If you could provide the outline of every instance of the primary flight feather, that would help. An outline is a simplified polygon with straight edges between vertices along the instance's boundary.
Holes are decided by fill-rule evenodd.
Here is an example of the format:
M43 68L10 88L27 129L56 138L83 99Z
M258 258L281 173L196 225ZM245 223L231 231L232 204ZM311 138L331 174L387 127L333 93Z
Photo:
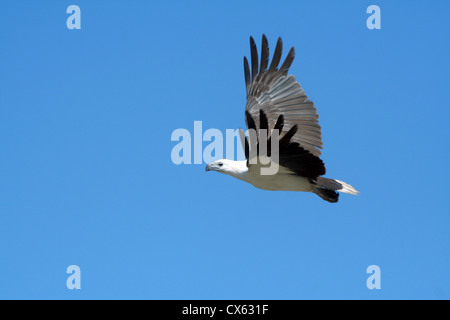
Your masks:
M254 39L250 37L251 59L251 67L244 56L244 69L247 97L245 116L247 128L257 133L248 138L241 134L247 161L236 161L224 159L213 162L206 167L206 171L215 171L229 175L249 183L260 189L276 191L297 191L312 192L329 202L337 202L340 195L337 191L355 195L360 193L347 183L337 180L322 177L326 172L324 164L320 157L323 145L321 137L321 128L318 123L318 115L313 103L309 100L301 86L296 80L295 75L287 75L295 56L295 49L291 48L286 58L279 68L283 44L281 38L278 39L273 57L269 67L269 48L267 38L263 34L260 61ZM275 174L262 174L262 170L270 161L277 162L277 170ZM271 147L277 142L277 157ZM262 132L267 132L265 136L266 140L261 138Z

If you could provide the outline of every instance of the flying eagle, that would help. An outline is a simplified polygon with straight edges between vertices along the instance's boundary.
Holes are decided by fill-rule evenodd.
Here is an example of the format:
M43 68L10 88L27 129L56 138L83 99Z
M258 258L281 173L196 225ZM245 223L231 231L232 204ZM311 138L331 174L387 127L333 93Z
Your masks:
M235 161L224 159L213 162L206 167L206 171L215 171L226 174L249 183L260 189L276 191L296 191L313 192L325 200L333 203L338 202L339 192L355 195L360 193L347 183L337 180L322 177L326 172L324 164L320 157L323 145L321 137L321 128L318 122L318 115L313 103L309 100L294 75L287 75L295 56L295 51L293 46L282 64L279 68L282 52L282 38L278 39L274 54L269 67L269 48L267 38L263 34L261 59L259 63L257 49L254 39L250 36L251 58L251 70L246 56L244 59L244 69L247 97L245 116L247 128L257 133L247 139L241 130L241 137L247 161ZM261 169L268 163L267 159L277 162L277 170L275 174L262 174ZM278 141L278 158L273 157L271 148L273 144L272 137L276 137ZM266 133L264 140L260 134L264 129Z

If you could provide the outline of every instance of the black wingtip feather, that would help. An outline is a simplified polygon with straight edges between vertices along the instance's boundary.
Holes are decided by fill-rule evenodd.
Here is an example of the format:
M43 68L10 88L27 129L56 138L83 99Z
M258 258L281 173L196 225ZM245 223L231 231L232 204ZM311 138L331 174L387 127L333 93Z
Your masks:
M283 44L281 37L279 37L277 42L273 58L269 68L270 73L271 72L276 71L279 63L281 59Z
M260 110L260 129L269 130L268 119L265 113L261 108Z
M247 111L246 110L245 115L246 119L247 127L250 131L250 129L256 130L256 125L254 120L250 113Z
M285 60L280 68L280 70L284 76L286 76L293 61L295 57L295 49L296 48L292 47L289 52Z
M244 67L245 81L247 88L251 83L250 74L249 65L248 61L246 57L244 57Z
M269 61L269 48L268 41L265 35L263 33L262 38L261 56L261 60L260 71L259 69L260 74L267 69Z
M298 126L296 125L294 125L283 137L279 142L285 144L290 142L291 138L295 135L298 129Z
M252 81L253 81L258 73L258 56L257 47L253 37L250 37L251 55L252 74Z
M249 144L247 137L245 137L245 146L244 150L246 159L249 159L250 155L250 151Z
M281 133L284 126L284 116L281 114L280 114L275 125L274 129L279 131L279 135Z

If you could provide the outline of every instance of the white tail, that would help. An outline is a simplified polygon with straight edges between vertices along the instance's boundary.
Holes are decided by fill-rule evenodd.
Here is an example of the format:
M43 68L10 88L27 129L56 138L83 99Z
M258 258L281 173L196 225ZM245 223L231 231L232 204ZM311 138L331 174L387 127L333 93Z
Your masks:
M359 195L359 191L358 191L352 186L344 182L339 180L334 180L343 186L342 187L342 188L337 190L337 191L353 195Z
M316 181L316 185L322 188L329 190L337 191L353 195L357 195L360 193L355 188L348 184L342 181L333 179L330 179L322 177L318 177Z

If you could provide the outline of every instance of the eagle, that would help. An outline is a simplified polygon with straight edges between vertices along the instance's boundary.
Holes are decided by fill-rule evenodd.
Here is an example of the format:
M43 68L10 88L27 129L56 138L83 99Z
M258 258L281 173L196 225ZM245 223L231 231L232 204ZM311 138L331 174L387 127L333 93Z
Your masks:
M283 44L281 37L278 39L272 60L269 66L269 47L267 38L263 34L260 60L254 39L250 36L251 67L244 56L244 70L247 99L245 111L245 119L248 130L248 138L241 129L240 135L246 157L245 161L236 161L225 159L215 161L206 167L206 171L216 171L233 177L251 184L256 188L273 191L295 191L312 192L329 202L334 203L338 202L340 192L355 195L360 193L350 185L342 181L323 177L326 172L325 166L320 157L323 146L321 135L321 128L318 122L318 114L313 102L309 100L300 84L292 74L288 75L289 69L295 57L295 48L291 48L283 63L279 66L282 54ZM271 174L263 173L264 168L268 169L269 164L276 164L276 170Z

